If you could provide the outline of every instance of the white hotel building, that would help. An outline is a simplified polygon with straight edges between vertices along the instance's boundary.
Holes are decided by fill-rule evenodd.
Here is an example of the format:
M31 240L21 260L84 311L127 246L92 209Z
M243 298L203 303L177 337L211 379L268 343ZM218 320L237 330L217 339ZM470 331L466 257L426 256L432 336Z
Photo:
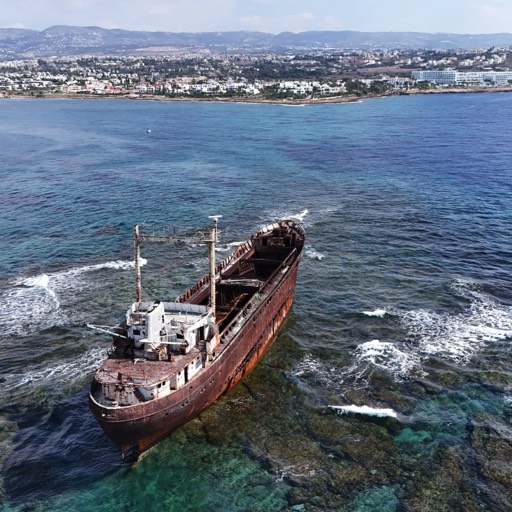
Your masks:
M412 71L412 78L421 81L431 82L437 84L462 85L483 85L487 84L500 85L506 84L512 80L512 71L493 71L471 72L460 72L453 70L429 70L427 71Z

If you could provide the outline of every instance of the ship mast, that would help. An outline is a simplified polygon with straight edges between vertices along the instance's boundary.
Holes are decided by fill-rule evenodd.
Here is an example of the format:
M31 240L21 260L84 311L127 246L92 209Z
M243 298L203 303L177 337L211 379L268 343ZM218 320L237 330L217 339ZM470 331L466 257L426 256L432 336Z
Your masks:
M178 239L176 236L160 236L140 234L139 225L135 223L134 228L135 269L136 302L142 302L141 267L140 246L143 241L156 242L166 242L183 243L183 238ZM209 246L210 272L210 304L214 314L216 309L216 292L215 283L216 279L215 272L216 265L215 260L215 245L218 240L218 221L223 215L214 215L208 217L213 220L213 225L211 230L209 239L203 240L205 235L201 235L202 240Z
M213 220L213 225L211 231L211 239L205 241L209 245L210 263L210 305L215 316L216 312L216 278L215 271L216 267L215 258L215 244L218 240L218 221L223 215L214 215L208 217Z
M182 243L183 240L175 236L161 236L140 234L139 225L135 223L134 228L134 237L135 259L135 274L136 296L136 302L142 302L141 273L141 267L140 246L143 241L152 242L177 243Z
M139 225L135 223L134 228L134 237L135 259L135 274L136 296L136 301L140 303L142 299L141 278L140 252L140 244L141 242L139 234Z

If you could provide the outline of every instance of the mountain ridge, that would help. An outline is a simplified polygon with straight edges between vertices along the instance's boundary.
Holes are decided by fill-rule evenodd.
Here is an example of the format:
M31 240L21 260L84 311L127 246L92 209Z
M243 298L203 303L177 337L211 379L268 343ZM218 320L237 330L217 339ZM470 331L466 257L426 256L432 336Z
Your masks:
M204 49L221 52L249 52L299 50L304 51L316 49L348 50L352 49L365 50L387 49L408 50L420 49L459 50L500 46L512 46L512 33L472 34L411 32L398 32L325 31L285 32L277 34L255 31L178 32L148 31L134 31L122 29L109 29L93 26L84 27L61 25L55 25L40 31L15 28L0 28L0 58L4 60L11 58L26 58L88 54L125 54L130 52L143 53L146 48L149 52L152 47L174 47L178 49Z

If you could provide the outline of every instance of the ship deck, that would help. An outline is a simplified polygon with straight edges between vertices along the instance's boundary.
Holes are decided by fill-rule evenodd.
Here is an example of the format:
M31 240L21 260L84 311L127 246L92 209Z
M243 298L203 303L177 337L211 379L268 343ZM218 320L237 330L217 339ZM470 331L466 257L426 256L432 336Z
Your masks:
M185 355L179 355L172 361L155 361L140 359L109 359L105 360L101 368L96 371L96 381L101 384L117 384L125 378L128 382L132 380L138 382L157 383L168 378L171 375L178 373L200 355L200 351L195 348Z

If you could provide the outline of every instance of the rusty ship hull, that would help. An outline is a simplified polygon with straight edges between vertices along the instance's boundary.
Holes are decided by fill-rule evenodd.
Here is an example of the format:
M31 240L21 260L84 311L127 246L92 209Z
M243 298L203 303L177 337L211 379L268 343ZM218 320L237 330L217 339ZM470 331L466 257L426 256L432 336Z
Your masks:
M113 406L102 404L100 400L102 381L98 376L93 380L89 397L90 409L101 427L128 458L135 457L199 414L242 380L255 366L275 340L288 315L294 299L298 268L304 243L304 233L301 227L291 221L282 221L265 228L239 247L233 254L216 267L216 292L217 309L214 322L218 325L218 342L213 354L207 355L201 345L203 367L195 376L165 396L124 406ZM206 276L175 300L179 304L207 304L211 280ZM114 359L110 361L109 373L126 374L126 365L134 364L129 358ZM175 369L186 364L189 359L196 356L192 350L190 357L184 356L176 358L173 364ZM162 366L165 376L165 365L171 363L147 361L148 370Z

